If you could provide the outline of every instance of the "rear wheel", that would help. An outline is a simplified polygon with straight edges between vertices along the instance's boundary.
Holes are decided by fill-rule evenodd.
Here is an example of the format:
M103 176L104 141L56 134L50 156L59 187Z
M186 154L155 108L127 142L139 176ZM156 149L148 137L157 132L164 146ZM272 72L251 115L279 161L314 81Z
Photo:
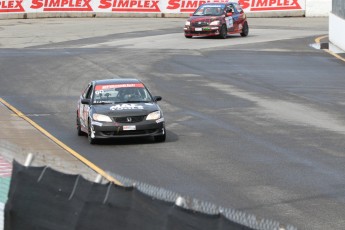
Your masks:
M227 38L227 27L224 25L222 25L219 36L219 38L223 39Z
M242 33L239 34L243 37L244 37L248 36L249 32L249 27L247 22L245 22L242 29Z
M185 38L192 38L192 36L185 35Z
M88 125L88 140L90 144L96 144L97 140L93 135L95 134L92 134L91 122L89 120Z

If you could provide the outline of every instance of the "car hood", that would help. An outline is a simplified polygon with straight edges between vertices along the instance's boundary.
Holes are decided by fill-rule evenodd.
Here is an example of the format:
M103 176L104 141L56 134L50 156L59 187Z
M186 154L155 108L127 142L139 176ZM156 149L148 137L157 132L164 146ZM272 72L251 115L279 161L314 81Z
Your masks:
M97 113L105 115L114 117L129 116L140 116L147 115L152 112L159 110L160 110L159 106L155 103L117 103L117 104L95 105L92 106L93 113Z
M193 16L189 18L189 21L194 24L195 23L201 22L205 22L210 23L217 20L221 20L222 16Z

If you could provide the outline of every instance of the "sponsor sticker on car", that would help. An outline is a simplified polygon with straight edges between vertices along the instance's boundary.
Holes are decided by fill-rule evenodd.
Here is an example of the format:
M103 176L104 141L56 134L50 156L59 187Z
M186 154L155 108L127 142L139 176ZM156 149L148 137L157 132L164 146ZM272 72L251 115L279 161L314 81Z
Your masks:
M137 88L144 88L144 85L141 83L134 83L132 84L115 84L101 85L97 85L95 86L95 90L104 90L109 89L124 88L128 88L132 87Z
M119 105L112 106L111 105L110 110L128 110L141 109L141 110L145 108L141 105L133 104L117 104Z
M136 130L136 126L135 125L131 125L129 126L123 126L123 130L126 131Z

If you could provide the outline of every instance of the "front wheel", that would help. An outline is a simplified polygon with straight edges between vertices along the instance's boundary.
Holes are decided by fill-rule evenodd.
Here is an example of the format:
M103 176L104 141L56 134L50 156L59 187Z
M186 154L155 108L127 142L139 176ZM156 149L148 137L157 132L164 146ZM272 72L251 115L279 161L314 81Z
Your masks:
M242 33L239 34L243 37L244 37L248 36L249 32L249 27L247 22L245 22L242 29Z
M186 35L185 34L185 38L189 38L188 39L192 38L192 36Z
M224 25L222 25L219 36L219 38L223 39L227 38L227 27Z

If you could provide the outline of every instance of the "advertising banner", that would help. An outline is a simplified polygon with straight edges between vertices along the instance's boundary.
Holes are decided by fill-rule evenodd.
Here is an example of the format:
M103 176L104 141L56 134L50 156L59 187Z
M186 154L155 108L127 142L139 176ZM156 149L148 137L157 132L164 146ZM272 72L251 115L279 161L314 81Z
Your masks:
M200 5L206 2L229 2L224 0L0 0L0 14L18 13L63 12L83 12L106 13L170 13L174 14L185 13L192 13ZM262 12L285 11L300 11L305 10L305 0L239 0L238 2L241 4L245 12Z

